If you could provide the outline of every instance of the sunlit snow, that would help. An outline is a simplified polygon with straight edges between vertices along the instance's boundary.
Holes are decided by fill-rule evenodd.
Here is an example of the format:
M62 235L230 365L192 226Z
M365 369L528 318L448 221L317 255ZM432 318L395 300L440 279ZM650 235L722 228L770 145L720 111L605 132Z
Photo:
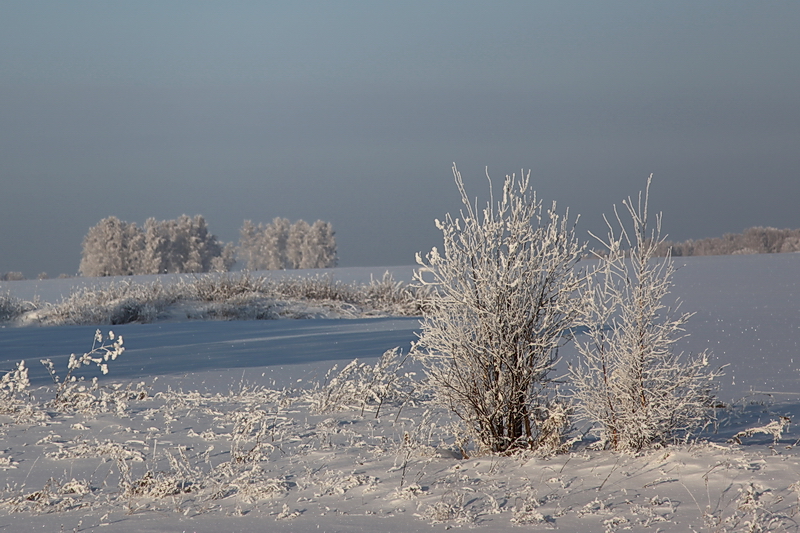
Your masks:
M718 422L695 443L628 455L589 450L584 440L569 453L546 458L530 455L462 457L446 429L448 414L421 403L383 405L377 418L375 404L322 413L314 412L315 388L334 364L341 368L355 358L372 366L385 351L398 346L407 351L419 326L416 318L380 318L238 321L171 321L113 326L113 333L124 336L126 351L109 363L107 377L89 365L79 371L88 381L97 376L99 385L145 383L147 399L131 399L121 416L113 407L83 412L33 412L28 416L0 415L0 467L4 482L0 488L0 529L10 531L270 531L426 531L460 527L491 531L555 529L565 531L734 531L750 522L770 531L797 531L800 431L780 417L800 418L800 254L678 258L673 295L682 301L681 310L696 312L678 349L694 352L710 349L713 365L728 365L720 384ZM36 398L47 399L53 385L39 360L49 358L63 376L70 355L89 351L97 326L15 327L0 327L0 371L9 372L24 358ZM0 282L0 292L53 301L87 279ZM335 269L338 279L368 281L382 269ZM395 279L410 281L410 267L395 269ZM568 346L560 353L565 360L575 356Z

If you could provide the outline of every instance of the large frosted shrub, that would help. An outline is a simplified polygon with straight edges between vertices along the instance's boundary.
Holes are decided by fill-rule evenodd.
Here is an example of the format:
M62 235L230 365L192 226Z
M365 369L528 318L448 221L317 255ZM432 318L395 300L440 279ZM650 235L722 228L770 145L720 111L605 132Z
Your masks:
M684 326L692 315L668 307L663 301L669 293L675 268L669 255L655 260L657 250L662 243L660 214L656 219L656 228L651 233L647 230L649 181L643 202L641 193L636 204L629 199L624 203L632 222L632 229L628 230L615 209L619 235L610 223L606 254L602 254L585 290L587 335L575 343L584 360L570 370L576 390L578 415L599 426L601 445L615 450L636 451L651 445L665 443L690 433L711 420L715 371L710 370L706 352L691 356L674 353L673 346L684 334Z
M462 420L467 429L484 449L501 452L516 448L538 448L564 428L563 410L549 401L546 390L559 346L580 315L576 294L583 281L575 267L583 250L567 217L558 215L554 204L546 212L529 185L529 176L506 176L501 200L494 206L491 200L481 213L469 201L460 174L454 164L453 173L464 207L460 219L447 215L444 221L435 221L444 238L443 254L434 248L425 258L416 257L422 268L416 274L417 283L434 288L423 307L422 331L413 351L423 364L440 401ZM559 424L549 415L559 411Z

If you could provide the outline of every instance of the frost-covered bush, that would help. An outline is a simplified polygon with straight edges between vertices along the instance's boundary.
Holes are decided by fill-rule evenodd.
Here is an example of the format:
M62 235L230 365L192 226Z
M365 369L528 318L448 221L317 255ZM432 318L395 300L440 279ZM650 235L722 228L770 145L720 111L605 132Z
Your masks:
M422 267L415 275L418 284L433 288L424 304L420 338L412 350L424 365L440 401L462 420L481 446L497 453L516 448L538 448L542 443L542 427L550 417L546 389L556 358L556 351L565 339L565 332L575 325L580 313L576 292L583 282L575 267L583 250L567 217L556 214L554 203L546 212L529 185L529 176L506 176L501 200L478 212L467 197L460 174L454 164L453 173L465 209L456 220L449 215L437 224L444 236L444 254L433 248L424 261L418 254L417 261Z
M427 287L411 287L395 280L390 272L386 271L380 280L371 279L370 284L365 288L367 301L377 308L394 308L404 315L421 315L422 306L430 291Z
M661 234L661 215L657 216L655 230L647 232L649 185L649 179L643 201L640 193L637 205L629 198L624 204L632 220L632 229L628 230L615 209L619 235L609 223L607 253L601 256L585 290L587 335L575 343L584 360L570 369L576 391L577 411L582 418L599 425L600 444L615 450L636 451L651 445L667 443L708 423L713 417L714 379L720 372L710 369L706 352L691 356L673 353L673 345L683 337L684 326L692 315L668 307L663 301L669 293L675 268L669 254L663 259L655 259L656 251L663 241Z
M735 496L725 502L722 494L717 503L716 509L707 508L703 516L708 530L716 532L739 531L751 533L761 533L785 531L796 529L795 511L790 509L788 513L781 510L779 506L783 498L773 492L773 490L760 484L751 481L739 486ZM796 483L792 488L797 491Z
M289 277L281 280L272 286L275 293L282 297L295 299L340 301L350 303L356 303L359 299L359 287L355 284L347 284L336 280L330 275L315 275L313 276Z
M336 280L331 276L307 276L286 278L272 284L271 289L277 296L294 299L343 302L375 309L392 310L394 314L407 315L415 315L419 314L426 289L406 285L401 282L396 282L391 273L387 271L380 280L372 279L369 284L346 283Z

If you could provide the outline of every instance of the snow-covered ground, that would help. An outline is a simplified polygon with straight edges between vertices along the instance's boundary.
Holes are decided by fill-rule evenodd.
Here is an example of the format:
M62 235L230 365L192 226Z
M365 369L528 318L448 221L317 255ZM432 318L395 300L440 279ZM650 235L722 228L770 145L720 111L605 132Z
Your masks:
M32 407L0 416L0 465L5 483L0 488L0 531L404 531L426 531L457 527L504 531L555 529L565 531L655 531L798 530L800 462L796 446L800 433L791 423L781 434L757 433L728 442L737 433L756 428L774 429L800 414L800 254L771 255L679 258L673 294L683 300L682 309L696 312L679 347L688 351L711 350L716 365L728 365L721 381L719 423L694 444L649 451L635 456L590 450L581 442L569 453L546 458L529 455L461 457L446 429L449 416L423 402L405 405L364 403L372 384L353 396L346 388L325 387L327 370L357 358L371 367L361 369L366 377L385 351L398 346L407 351L419 324L415 318L375 318L253 321L170 321L101 328L123 336L126 349L103 376L94 366L82 367L75 374L98 379L99 390L85 392L82 410L43 408L54 387L39 359L49 358L63 377L69 355L91 349L95 326L0 327L0 370L9 371L23 358L30 369ZM0 292L53 302L79 284L99 281L76 279L0 283ZM346 282L379 278L385 269L336 269L333 276ZM409 281L412 267L393 268L396 280ZM103 388L113 383L133 384L129 393Z

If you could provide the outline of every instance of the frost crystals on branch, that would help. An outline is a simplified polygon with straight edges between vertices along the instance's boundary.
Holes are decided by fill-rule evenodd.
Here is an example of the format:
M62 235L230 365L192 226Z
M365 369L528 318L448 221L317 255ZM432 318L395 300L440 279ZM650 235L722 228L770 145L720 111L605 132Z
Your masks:
M621 232L617 235L608 220L609 234L606 243L607 253L599 256L597 265L583 293L585 297L587 336L576 343L584 362L570 369L576 390L577 409L579 416L600 426L600 445L619 451L637 451L653 444L663 444L682 436L686 438L694 430L707 424L713 417L714 379L720 375L720 370L710 370L706 351L692 357L672 353L673 345L683 337L684 326L692 315L665 307L663 300L669 293L675 268L669 254L662 260L653 259L664 239L661 235L661 215L656 216L656 230L647 232L649 189L652 177L648 180L643 203L641 192L636 206L629 197L624 203L632 220L632 233L628 232L615 207L615 215Z
M444 221L435 222L444 236L444 255L435 248L426 256L427 262L418 255L417 260L422 267L415 275L416 283L433 288L423 307L422 331L413 351L423 364L441 402L460 418L482 448L495 452L504 452L517 448L546 448L559 439L568 424L564 409L547 398L548 376L556 361L556 351L580 314L575 296L584 281L575 268L583 248L577 241L573 225L555 212L555 203L543 215L541 202L529 188L529 175L505 177L502 199L495 205L493 198L481 212L468 199L460 173L453 164L453 174L464 205L460 219L447 215Z

